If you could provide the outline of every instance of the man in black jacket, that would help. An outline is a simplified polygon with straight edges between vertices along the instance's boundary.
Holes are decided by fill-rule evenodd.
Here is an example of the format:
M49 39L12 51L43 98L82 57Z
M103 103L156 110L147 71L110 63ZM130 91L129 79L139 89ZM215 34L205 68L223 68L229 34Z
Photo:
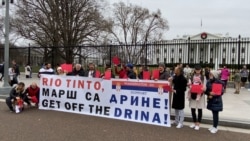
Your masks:
M84 70L83 69L81 65L82 64L76 64L72 72L67 74L67 75L74 76L85 76Z

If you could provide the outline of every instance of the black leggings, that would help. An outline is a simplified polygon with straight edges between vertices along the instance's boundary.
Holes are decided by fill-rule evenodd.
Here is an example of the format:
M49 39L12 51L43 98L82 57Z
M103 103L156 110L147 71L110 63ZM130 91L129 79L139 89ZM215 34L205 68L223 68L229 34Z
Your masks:
M212 111L213 117L213 127L217 128L219 120L219 111Z
M196 109L195 108L191 108L192 118L193 118L193 122L197 122ZM198 122L200 123L202 119L202 109L198 109Z
M228 80L221 80L223 81L225 85L224 84L224 89L226 89Z

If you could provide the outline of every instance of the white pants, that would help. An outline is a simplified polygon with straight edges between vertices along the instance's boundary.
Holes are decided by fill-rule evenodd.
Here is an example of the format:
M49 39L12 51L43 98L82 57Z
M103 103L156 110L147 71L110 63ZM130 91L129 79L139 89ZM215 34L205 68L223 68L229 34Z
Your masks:
M176 110L175 108L175 123L178 123L183 124L184 118L184 110Z

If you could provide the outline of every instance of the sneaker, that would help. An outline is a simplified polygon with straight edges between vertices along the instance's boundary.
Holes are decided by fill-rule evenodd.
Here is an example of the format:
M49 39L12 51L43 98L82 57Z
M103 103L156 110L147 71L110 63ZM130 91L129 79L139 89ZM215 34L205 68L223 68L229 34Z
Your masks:
M177 125L179 124L175 121L171 121L171 125Z
M214 127L211 127L207 130L211 131Z
M200 127L196 125L194 128L195 130L199 130L200 128Z
M16 104L15 109L15 113L20 113L19 105L18 107Z
M195 128L195 124L192 124L188 127L192 128Z
M218 129L217 128L213 128L213 129L209 131L213 134L217 133Z
M177 129L178 127L178 129L183 127L183 124L179 123L176 127Z

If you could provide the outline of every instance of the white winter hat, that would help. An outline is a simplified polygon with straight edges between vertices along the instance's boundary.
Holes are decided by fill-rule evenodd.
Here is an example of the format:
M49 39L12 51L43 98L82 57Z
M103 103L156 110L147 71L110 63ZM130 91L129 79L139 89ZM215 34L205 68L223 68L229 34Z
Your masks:
M211 70L210 73L211 74L215 77L214 78L218 79L217 78L219 77L220 73L220 72L216 70Z

